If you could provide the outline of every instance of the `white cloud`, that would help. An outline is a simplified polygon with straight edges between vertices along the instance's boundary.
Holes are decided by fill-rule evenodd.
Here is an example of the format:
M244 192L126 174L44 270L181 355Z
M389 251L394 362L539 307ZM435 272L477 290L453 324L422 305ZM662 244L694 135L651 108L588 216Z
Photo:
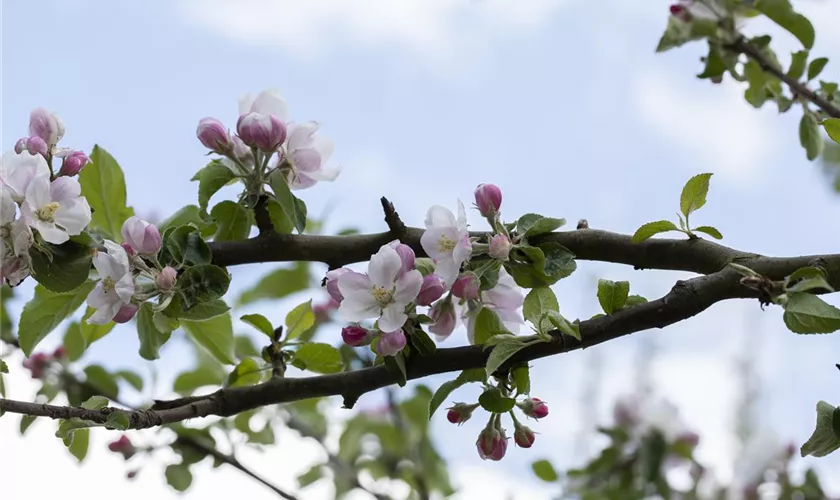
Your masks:
M773 106L768 104L759 112L744 101L743 87L730 80L705 92L687 90L691 83L682 78L678 79L658 70L648 70L640 72L635 81L634 93L637 110L641 117L658 132L673 143L675 149L684 153L686 157L695 156L712 171L731 181L738 182L754 178L762 169L775 150L775 121L778 116L767 116ZM677 162L692 168L696 168L692 161Z
M311 57L351 43L374 48L401 48L421 57L427 62L451 62L466 50L480 49L493 38L529 32L549 19L566 0L530 0L526 2L511 2L504 0L313 0L302 1L278 0L180 0L179 11L187 20L231 39L253 44L280 48L294 55Z

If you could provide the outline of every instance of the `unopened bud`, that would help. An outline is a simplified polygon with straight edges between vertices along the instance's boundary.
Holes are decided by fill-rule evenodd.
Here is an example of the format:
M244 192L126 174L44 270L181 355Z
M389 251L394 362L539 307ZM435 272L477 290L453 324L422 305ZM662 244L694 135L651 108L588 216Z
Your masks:
M78 174L82 169L85 166L92 160L82 151L74 151L63 158L62 166L59 171L59 175L66 176L73 176Z
M439 340L444 339L450 336L457 325L457 318L451 298L436 302L429 311L429 316L435 323L429 327L429 331L437 336Z
M369 344L371 340L369 330L355 324L342 328L341 334L344 343L350 346L356 347Z
M474 300L479 297L480 287L480 279L473 273L464 273L456 279L452 286L452 294L459 298L467 300Z
M416 300L417 304L421 306L429 306L441 297L446 292L446 285L444 280L439 276L435 274L430 274L424 277L419 294Z
M451 423L460 425L469 420L472 416L473 411L478 407L478 404L473 404L457 403L448 409L447 416L447 420Z
M14 150L16 154L20 154L27 149L26 146L28 138L25 137L20 139L15 143Z
M156 287L162 292L168 292L174 287L177 280L177 272L174 268L167 266L160 272L159 272L155 278Z
M237 132L239 136L246 145L257 148L268 153L275 151L285 141L287 132L285 124L277 116L252 112L242 115L237 122Z
M52 360L50 356L44 353L36 353L24 360L22 364L24 368L30 370L32 379L39 379L43 378L45 370L49 365Z
M122 454L125 460L130 459L137 451L134 445L126 435L122 435L119 439L108 444L108 449L113 452Z
M160 250L162 242L160 232L156 226L134 216L132 216L125 221L122 227L121 233L124 240L127 243L139 254L154 255Z
M684 5L678 4L672 4L669 8L671 15L685 22L689 22L692 20L692 16L688 9Z
M31 112L30 117L29 130L30 136L38 136L49 146L54 146L60 141L64 134L64 127L62 122L55 114L51 113L43 108L37 108Z
M509 238L503 234L495 234L490 241L488 254L493 258L504 261L508 261L512 244Z
M522 425L517 425L514 434L514 440L517 446L524 448L530 448L535 441L535 434L533 430L526 426Z
M214 152L220 154L225 154L232 151L234 145L229 132L227 128L217 119L208 117L200 120L197 129L197 137L204 146Z
M537 398L527 398L521 403L517 404L526 416L536 419L540 419L546 417L549 412L548 406L544 402Z
M502 193L499 187L492 184L480 184L476 189L474 193L476 206L478 207L480 213L485 217L493 217L499 211L502 201Z
M39 155L46 156L49 149L49 147L46 142L41 137L35 136L31 136L26 141L26 149L30 154L35 155Z
M65 358L67 353L66 354L66 349L63 345L61 346L57 347L53 354L53 358L57 359L58 360Z
M345 268L338 268L330 271L326 273L326 288L328 293L334 300L340 304L344 298L339 289L338 282L341 275L351 271Z
M407 245L402 243L398 240L395 240L388 244L396 251L400 258L402 265L398 275L398 277L414 269L415 261L415 253L412 248Z
M507 438L504 430L488 424L481 432L478 437L476 444L479 455L483 460L488 460L498 461L502 459L506 453L507 443Z
M127 304L122 306L113 319L114 322L120 324L126 323L132 319L137 312L139 308L137 305L131 304Z
M398 353L403 350L407 343L406 337L402 329L386 333L381 336L376 346L376 352L382 356L394 356Z

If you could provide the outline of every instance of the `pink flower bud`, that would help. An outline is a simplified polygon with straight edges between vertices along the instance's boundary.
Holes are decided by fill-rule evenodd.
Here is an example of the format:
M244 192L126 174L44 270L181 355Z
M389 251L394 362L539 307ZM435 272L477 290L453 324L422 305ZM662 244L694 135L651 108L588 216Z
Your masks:
M136 253L132 247L127 243L124 242L120 244L121 246L126 252L129 256L133 256L137 254Z
M242 140L238 135L232 135L233 151L233 157L234 157L242 162L246 165L253 166L254 162L254 157L250 149Z
M92 160L82 151L74 151L67 156L63 158L62 166L59 171L59 175L66 176L73 176L78 174L82 169L85 166Z
M23 367L31 371L31 377L34 379L40 379L44 376L44 372L53 359L48 355L44 353L36 353L22 362Z
M215 153L224 154L231 152L234 146L233 141L227 128L217 119L208 117L200 120L197 129L197 137L204 146Z
M162 292L168 292L174 287L177 280L177 271L173 268L167 265L155 278L155 283L158 289Z
M523 402L518 404L518 405L525 415L532 418L539 419L546 417L549 412L548 406L544 402L537 398L526 398Z
M368 330L358 325L352 325L342 328L341 334L344 343L352 347L356 347L369 344L371 340L370 335Z
M429 312L430 318L434 321L433 325L429 327L429 331L437 335L439 340L444 339L451 335L457 325L457 319L451 299L436 302Z
M447 419L450 423L461 425L462 424L470 419L474 410L478 407L478 404L469 405L464 403L457 403L452 407L448 408Z
M685 22L690 22L692 19L692 15L690 11L683 5L679 4L672 4L669 8L671 15Z
M57 144L64 135L64 127L61 121L57 116L42 108L37 108L31 112L30 117L29 130L30 136L38 136L49 146L53 146Z
M340 304L331 297L330 297L327 302L317 304L313 306L313 312L316 318L316 322L321 323L328 321L330 316L330 312L338 308Z
M122 435L119 439L108 444L108 449L113 452L122 454L125 460L130 459L137 451L134 445L126 435Z
M126 323L132 319L137 312L139 308L137 305L131 304L127 304L122 306L113 319L114 322L120 324Z
M517 445L522 448L530 448L535 441L535 434L533 430L526 426L521 425L517 425L514 434L514 440Z
M397 277L399 277L414 269L415 261L415 253L412 248L407 245L402 243L398 240L395 240L389 243L389 246L395 250L401 259L402 265Z
M62 359L66 357L66 349L63 345L56 348L56 349L53 354L53 358L57 359Z
M14 150L16 154L20 154L25 150L27 149L26 146L28 138L25 137L20 139L15 143Z
M474 300L479 297L480 279L473 273L464 273L457 278L453 284L451 290L453 295L459 298L467 300Z
M488 426L483 429L478 438L476 444L479 455L483 460L488 460L498 461L502 459L506 453L507 443L507 438L504 429L498 429L492 426Z
M351 271L345 268L340 268L338 269L332 270L326 273L326 280L327 278L326 287L327 291L334 300L340 304L344 298L339 289L338 282L340 276Z
M150 223L133 216L126 220L122 227L121 233L124 241L130 245L137 254L155 255L161 248L161 236L157 227Z
M382 356L393 356L400 352L406 346L407 340L404 333L401 329L393 332L386 333L381 336L377 345L376 348L377 353Z
M237 122L237 131L239 136L246 145L257 148L265 152L274 152L285 141L287 132L285 124L277 116L252 112L242 115Z
M492 217L499 211L502 201L502 193L499 187L492 184L480 184L475 191L475 202L481 214L485 217Z
M507 236L503 234L496 234L490 239L489 250L489 254L492 258L504 261L508 261L512 244Z
M416 300L417 304L423 306L429 306L441 297L446 292L446 285L444 280L439 276L435 274L431 274L424 277L419 294Z
M32 155L39 155L46 156L49 148L46 142L40 137L36 136L32 136L27 139L25 146L27 151Z

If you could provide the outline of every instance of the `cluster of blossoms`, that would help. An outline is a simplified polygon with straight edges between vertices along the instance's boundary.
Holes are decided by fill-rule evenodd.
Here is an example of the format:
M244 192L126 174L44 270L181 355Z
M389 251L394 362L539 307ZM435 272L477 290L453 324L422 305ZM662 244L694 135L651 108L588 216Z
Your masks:
M252 192L261 193L262 185L273 171L281 171L292 189L302 189L310 187L320 181L333 181L341 171L337 168L326 168L325 165L333 151L333 144L329 139L315 135L320 125L313 121L295 124L290 120L286 102L276 90L265 90L255 97L247 95L239 100L239 116L236 126L236 134L231 134L229 130L220 120L208 117L200 120L197 129L197 136L200 142L211 151L223 156L222 162L237 176L242 178Z
M124 240L121 245L109 240L104 241L105 251L94 251L93 264L100 278L95 287L87 297L87 304L96 310L86 321L91 324L106 324L111 321L118 323L126 323L132 319L144 301L161 296L161 307L167 306L173 297L178 274L178 270L170 266L161 266L157 257L162 245L161 234L155 225L135 217L131 217L123 223L121 234Z
M29 136L18 141L13 151L6 152L0 159L0 264L0 277L11 286L16 286L31 273L30 247L42 248L45 243L59 245L82 233L91 220L91 210L86 199L82 196L80 183L74 178L90 160L84 152L57 146L65 132L63 124L57 116L39 107L30 113ZM61 158L61 166L56 173L52 165L56 158Z
M45 379L50 369L54 364L63 362L66 358L66 349L62 346L60 346L51 354L41 352L33 354L31 357L25 359L22 364L25 369L29 370L33 379Z

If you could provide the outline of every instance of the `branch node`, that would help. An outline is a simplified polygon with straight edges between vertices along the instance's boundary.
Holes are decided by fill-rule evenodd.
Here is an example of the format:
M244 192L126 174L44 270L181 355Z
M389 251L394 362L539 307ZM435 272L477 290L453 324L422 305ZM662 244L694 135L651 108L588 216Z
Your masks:
M394 239L401 239L406 231L406 226L401 220L398 213L397 213L393 204L386 198L382 196L381 202L385 217L384 219L388 227L391 234Z

